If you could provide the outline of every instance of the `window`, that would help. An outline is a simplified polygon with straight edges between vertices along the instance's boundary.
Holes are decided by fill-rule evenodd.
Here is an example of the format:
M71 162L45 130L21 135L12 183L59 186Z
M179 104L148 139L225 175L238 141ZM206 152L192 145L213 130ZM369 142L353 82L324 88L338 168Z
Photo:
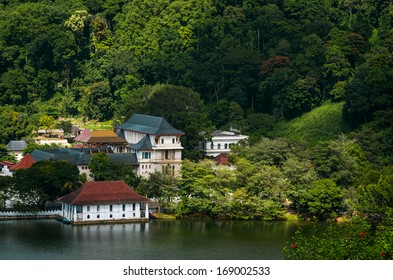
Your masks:
M161 142L161 144L164 144L164 139L162 137Z
M213 141L210 145L210 149L212 149L213 151L214 147Z
M160 137L155 137L155 144L158 144L159 142Z
M125 214L123 212L122 217L125 217Z
M224 145L225 149L228 149L228 144L227 143Z
M175 138L172 139L172 144L175 144Z
M151 152L142 152L142 158L145 159L150 159L151 157Z
M101 211L100 210L100 205L97 205L97 212Z
M112 216L114 215L110 214L110 218L114 217Z
M90 205L88 205L87 208L87 212L91 211L90 210Z
M132 207L133 211L135 211L135 204L133 204Z
M169 152L167 149L165 152L165 159L169 159Z
M113 210L113 205L109 205L111 206L108 208L110 208L110 212L114 211Z
M100 217L100 215L97 215L97 219L101 218Z
M125 206L127 205L123 204L122 207L122 211L125 211Z
M221 144L218 144L218 147L216 148L221 149Z
M90 215L87 215L87 219L90 219Z
M137 216L135 214L135 213L133 213L133 217Z

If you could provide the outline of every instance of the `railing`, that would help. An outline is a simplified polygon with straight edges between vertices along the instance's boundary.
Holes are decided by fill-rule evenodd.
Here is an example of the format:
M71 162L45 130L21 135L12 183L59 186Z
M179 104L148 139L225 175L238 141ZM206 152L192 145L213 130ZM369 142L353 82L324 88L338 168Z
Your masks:
M52 210L48 211L6 211L0 212L0 219L6 220L11 219L28 219L49 218L54 218L58 215L59 215L63 214L61 210Z

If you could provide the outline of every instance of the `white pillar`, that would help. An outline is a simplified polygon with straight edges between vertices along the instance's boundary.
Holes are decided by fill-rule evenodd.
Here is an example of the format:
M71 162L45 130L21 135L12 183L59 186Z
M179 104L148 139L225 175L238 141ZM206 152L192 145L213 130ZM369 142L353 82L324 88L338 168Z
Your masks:
M76 213L76 207L77 206L73 205L73 211L74 209L73 213L74 211L73 220L76 221L77 214Z
M145 218L149 218L149 212L148 203L146 203L145 206Z

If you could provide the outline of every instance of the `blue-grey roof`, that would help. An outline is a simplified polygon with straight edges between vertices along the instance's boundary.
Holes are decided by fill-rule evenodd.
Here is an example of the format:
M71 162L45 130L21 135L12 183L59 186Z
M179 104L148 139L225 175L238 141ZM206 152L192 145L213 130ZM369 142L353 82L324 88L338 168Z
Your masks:
M35 150L30 154L35 161L48 160L52 159L57 160L65 160L77 165L87 165L91 162L92 154L90 154L88 149L75 149L57 148L59 149ZM131 165L139 165L137 158L135 154L127 153L123 154L108 154L110 164L111 163L123 163Z
M7 150L10 151L23 151L27 144L24 140L19 140L21 141L10 141L7 145Z
M119 153L115 153L113 154L108 154L110 164L111 163L122 163L130 165L139 165L136 155L137 154L131 153L123 153L117 154Z
M172 127L166 119L162 117L151 116L147 115L138 114L134 114L133 116L124 123L117 126L117 129L121 129L139 132L154 135L183 135L185 133Z
M91 155L86 153L82 151L79 151L76 149L57 148L59 149L36 150L34 150L31 154L34 160L38 161L43 160L48 160L52 159L57 160L65 160L77 165L86 165L90 162L91 156Z
M125 140L126 140L126 139L125 135L124 130L120 130L116 133L117 135L117 136Z
M130 145L128 147L135 150L152 150L152 145L150 139L151 138L147 135L145 135L138 143Z

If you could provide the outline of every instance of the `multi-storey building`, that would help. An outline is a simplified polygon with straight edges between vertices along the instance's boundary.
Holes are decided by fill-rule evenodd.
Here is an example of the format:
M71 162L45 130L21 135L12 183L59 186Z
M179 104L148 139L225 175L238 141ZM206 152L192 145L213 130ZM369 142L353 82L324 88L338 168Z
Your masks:
M164 117L135 114L124 123L116 127L116 131L118 136L126 140L129 144L127 147L128 151L136 155L139 164L137 174L146 178L150 173L159 172L167 172L176 175L178 174L181 166L183 148L179 137L185 133L172 127Z
M214 131L211 136L211 140L202 144L202 150L205 156L210 157L216 157L222 154L229 153L233 145L238 144L242 140L247 140L249 136L243 135L235 131Z

